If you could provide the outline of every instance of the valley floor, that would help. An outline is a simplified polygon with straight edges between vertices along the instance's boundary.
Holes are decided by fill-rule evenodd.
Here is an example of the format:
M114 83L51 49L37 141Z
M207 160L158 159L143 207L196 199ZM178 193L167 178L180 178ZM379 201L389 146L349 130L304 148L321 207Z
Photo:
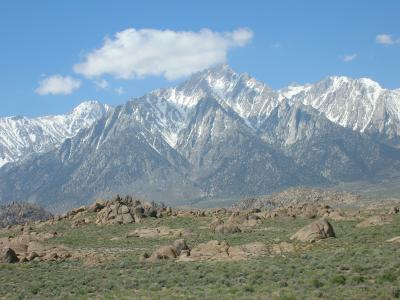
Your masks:
M43 226L33 227L36 232L58 232L57 236L49 239L44 243L54 245L63 245L79 251L88 251L94 256L102 254L102 260L94 263L89 260L41 261L0 265L0 298L7 299L115 299L298 299L391 299L400 297L400 244L386 241L400 234L400 216L396 215L392 224L362 228L354 226L361 220L349 220L331 221L337 236L305 245L290 240L292 233L315 220L283 218L265 219L251 230L225 235L209 231L210 217L190 216L155 218L145 218L140 224L102 225L90 224L76 228L71 227L72 221L67 219ZM220 261L181 261L171 260L151 261L140 259L144 252L150 253L161 245L172 244L176 237L168 235L161 237L126 237L129 232L141 228L166 226L172 229L184 228L193 232L184 238L190 247L212 240L225 240L232 246L258 241L268 245L286 241L301 246L296 251L279 255L256 257L244 260ZM10 231L2 231L0 238L8 235Z

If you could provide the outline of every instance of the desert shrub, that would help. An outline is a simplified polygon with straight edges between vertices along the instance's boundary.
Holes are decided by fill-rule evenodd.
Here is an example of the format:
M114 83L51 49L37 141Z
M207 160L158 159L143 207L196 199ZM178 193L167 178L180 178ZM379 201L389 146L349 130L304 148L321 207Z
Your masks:
M311 285L316 288L319 288L323 286L323 283L318 279L316 278L311 281Z
M391 293L393 298L400 298L400 288L396 287L392 289Z
M358 275L356 277L355 275L352 279L352 282L358 284L365 282L365 277Z
M331 282L335 284L342 285L346 284L346 277L342 275L336 275L332 277Z
M393 282L397 279L397 275L392 271L387 271L383 273L379 278L379 282L383 283L384 282Z

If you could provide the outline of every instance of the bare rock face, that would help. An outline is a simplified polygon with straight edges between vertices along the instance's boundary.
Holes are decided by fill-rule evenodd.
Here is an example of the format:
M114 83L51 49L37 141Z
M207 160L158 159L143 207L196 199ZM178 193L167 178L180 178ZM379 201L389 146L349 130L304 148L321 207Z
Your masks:
M273 245L272 248L272 253L275 254L280 254L284 253L293 252L295 251L295 249L294 245L287 242L281 242L281 243Z
M400 243L400 236L395 236L397 237L394 237L386 241L386 242L395 243Z
M171 237L179 237L188 236L192 235L192 234L191 230L182 228L180 229L172 229L168 227L164 226L159 226L161 227L151 228L140 228L126 234L126 238L134 237L145 238L150 238Z
M304 227L294 234L291 238L292 240L295 239L304 242L315 242L319 240L324 239L331 237L335 237L335 234L332 225L325 219L320 219Z
M185 240L183 239L178 239L180 240L175 240L173 246L178 257L184 251L189 251L190 249Z
M399 207L395 206L393 207L391 207L388 212L388 214L395 215L393 214L398 214L400 211Z
M0 262L7 263L15 263L19 261L19 260L16 253L15 252L12 248L7 247L3 249L0 259Z
M217 227L225 223L224 222L221 218L216 218L217 217L213 218L213 219L209 225L209 228L214 232Z
M392 215L377 215L368 218L361 222L356 225L356 227L360 228L364 228L374 226L379 226L387 224L390 224L394 222L394 219Z
M255 213L249 212L239 213L241 212L233 212L229 218L228 217L227 223L236 224L240 226L241 227L253 227L257 225L261 222L261 218L257 215Z
M244 199L232 205L231 208L239 211L252 209L256 208L266 210L276 210L280 207L289 207L287 206L299 207L303 204L307 203L315 207L316 205L322 206L326 204L349 204L361 202L361 196L351 193L344 192L328 191L306 187L293 187L277 193L270 195ZM310 216L312 216L313 212L309 210Z
M261 223L261 218L257 215L250 212L233 212L230 216L225 223L221 218L215 217L212 221L209 226L212 231L216 233L225 234L231 234L239 232L256 226Z
M151 255L149 259L154 261L155 260L169 259L173 259L177 257L177 255L173 246L169 245L167 246L163 246L155 250L155 252Z
M73 222L71 226L72 228L76 228L84 226L91 223L91 221L87 218L83 218L85 219L80 219L73 221Z
M230 246L228 249L228 254L230 259L235 260L241 260L248 259L254 257L267 255L271 254L269 247L265 244L261 242L253 242L247 244L235 246Z
M88 207L88 211L91 212L98 212L103 209L106 205L106 201L102 200L96 200L93 204Z
M8 257L8 260L14 260L6 262L15 262L14 254L17 256L17 261L22 262L26 262L32 260L37 260L42 261L53 260L62 261L73 256L72 250L65 247L44 245L43 241L53 238L57 234L53 233L40 233L23 230L21 235L13 237L1 238L0 241L0 247L4 247L6 249L10 249L2 258Z
M152 261L167 259L174 259L181 255L182 251L190 251L190 249L183 238L175 241L172 245L162 246L155 250L151 256L149 258L147 254L144 254L144 258L148 258L151 262Z
M229 234L238 233L242 231L237 224L233 223L225 223L220 225L215 228L215 233L225 234Z
M184 253L184 255L180 255L178 259L180 261L200 261L209 260L214 261L237 260L244 260L256 257L270 255L277 255L295 251L295 247L292 244L285 242L273 245L268 245L261 242L253 242L241 245L231 246L225 241L211 240L206 243L202 243L191 249L189 253Z
M196 247L191 250L189 259L185 259L188 260L220 260L229 259L229 254L228 250L229 248L229 244L225 241L210 240L209 242L200 244Z
M275 209L268 213L270 218L278 217L303 218L309 219L313 219L319 217L326 217L331 215L335 211L328 205L317 204L311 203L305 203L297 205L291 205L280 208Z
M154 203L142 203L138 200L133 199L131 196L127 196L123 199L118 196L111 201L107 201L101 204L103 207L97 214L96 224L120 224L139 223L145 217L162 217L162 215L167 209ZM94 206L92 205L90 210L94 210ZM98 207L99 205L95 206Z

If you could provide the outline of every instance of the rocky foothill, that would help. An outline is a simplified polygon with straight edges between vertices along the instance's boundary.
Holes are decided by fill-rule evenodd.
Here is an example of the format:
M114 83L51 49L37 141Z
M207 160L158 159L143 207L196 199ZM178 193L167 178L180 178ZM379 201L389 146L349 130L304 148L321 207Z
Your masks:
M359 228L389 224L394 223L394 216L400 212L399 207L393 207L380 214L370 211L366 214L355 211L351 212L333 208L326 204L318 202L292 204L269 209L252 208L247 210L240 210L236 205L234 209L219 208L215 209L173 208L158 203L142 201L129 196L123 197L117 196L110 200L97 200L91 205L79 207L68 212L43 221L34 219L22 225L9 226L1 230L0 247L2 249L0 261L6 263L37 261L62 261L66 259L82 259L90 263L102 262L105 255L99 251L79 250L46 242L61 235L56 232L44 232L42 228L63 222L67 224L74 230L90 224L100 226L122 225L133 223L140 223L139 227L120 236L115 236L110 240L115 241L125 239L145 238L154 239L159 238L162 245L162 239L177 239L174 243L156 248L152 254L145 253L141 256L142 261L151 261L167 259L173 259L177 261L226 260L242 260L257 256L276 255L297 251L305 251L310 244L329 238L337 237L330 221L356 221L355 226ZM271 243L266 243L256 240L240 245L231 245L224 239L229 235L259 230L264 221L280 218L294 219L298 218L315 220L291 235L287 242L278 241ZM204 218L208 232L218 239L212 239L208 241L189 245L184 238L189 238L193 242L193 230L186 228L173 228L163 225L157 226L158 221L148 228L148 223L144 222L146 218L175 218ZM396 237L389 242L397 242L400 238Z
M232 204L231 209L236 210L247 210L251 209L272 210L292 205L293 206L297 206L303 204L319 204L321 205L326 204L331 206L354 205L361 203L363 199L358 195L353 193L333 191L319 189L307 187L294 187L270 195L244 199Z
M36 204L24 202L13 202L4 205L0 205L0 228L19 224L23 224L27 222L34 221L42 221L47 220L53 217L51 213L47 211L43 208Z

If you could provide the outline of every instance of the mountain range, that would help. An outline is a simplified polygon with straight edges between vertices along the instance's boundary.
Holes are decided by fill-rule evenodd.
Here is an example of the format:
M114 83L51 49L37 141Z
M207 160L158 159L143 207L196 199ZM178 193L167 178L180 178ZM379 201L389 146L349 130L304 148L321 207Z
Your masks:
M71 112L64 115L47 116L35 118L28 118L23 116L19 116L0 118L0 167L9 162L14 162L22 159L31 154L43 152L54 148L58 146L67 138L75 136L80 129L90 127L96 121L104 116L113 109L110 106L101 104L96 101L87 101L82 103Z
M293 85L277 91L246 74L238 74L226 65L219 65L196 74L176 87L157 90L113 108L94 102L85 102L68 115L31 119L16 117L0 119L0 158L3 165L0 169L0 202L23 201L38 202L53 210L64 210L100 197L108 197L117 193L135 195L175 205L192 204L213 206L243 197L260 195L278 191L291 186L329 186L344 182L390 180L399 176L400 156L400 91L385 89L370 79L353 79L345 77L329 77L315 84Z

